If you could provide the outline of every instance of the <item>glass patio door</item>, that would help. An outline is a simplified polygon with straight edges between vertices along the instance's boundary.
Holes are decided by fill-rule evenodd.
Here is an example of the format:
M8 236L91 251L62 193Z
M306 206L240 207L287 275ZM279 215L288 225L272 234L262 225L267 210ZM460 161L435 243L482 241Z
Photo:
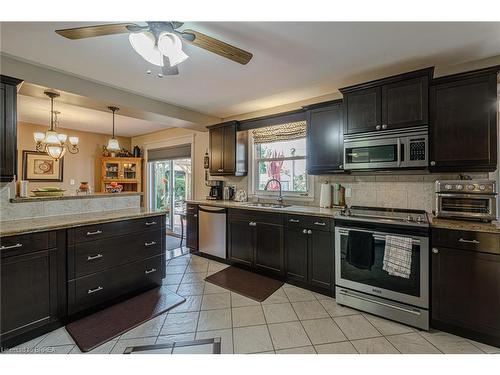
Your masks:
M181 159L173 159L152 161L148 163L149 171L149 203L150 209L158 211L164 210L168 211L166 222L167 228L174 233L181 234L181 224L180 213L184 211L185 200L190 198L191 194L191 158L183 158Z

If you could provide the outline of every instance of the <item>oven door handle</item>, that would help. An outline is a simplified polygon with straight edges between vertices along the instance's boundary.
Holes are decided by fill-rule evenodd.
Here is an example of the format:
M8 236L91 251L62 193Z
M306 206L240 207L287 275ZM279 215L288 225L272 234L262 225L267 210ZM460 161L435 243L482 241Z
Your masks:
M385 241L385 236L376 234L372 234L374 239ZM342 235L348 235L349 233L349 231L345 230L339 230L339 234ZM412 238L412 244L420 245L420 240ZM368 232L367 230L366 232Z
M398 137L397 140L397 166L400 167L401 165L402 160L401 159L401 138Z
M356 295L351 294L346 291L342 289L339 292L339 293L348 297L355 298L372 303L380 305L386 307L402 311L416 315L420 315L422 314L418 311L412 310L397 306L386 303L372 299Z

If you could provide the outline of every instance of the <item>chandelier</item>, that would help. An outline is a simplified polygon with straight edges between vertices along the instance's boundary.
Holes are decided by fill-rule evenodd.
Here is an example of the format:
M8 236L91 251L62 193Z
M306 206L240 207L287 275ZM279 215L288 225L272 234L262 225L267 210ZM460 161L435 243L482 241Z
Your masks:
M117 139L115 137L115 112L119 110L119 108L114 106L109 106L108 109L112 111L112 138L109 139L107 144L106 149L111 152L116 152L121 150L120 146Z
M51 116L50 129L45 132L34 132L33 136L36 143L36 151L42 152L44 151L55 160L58 160L63 157L67 150L70 154L75 154L79 152L78 146L79 138L75 136L68 137L65 133L58 133L56 129L58 124L57 115L61 112L54 111L54 98L61 96L57 91L47 90L43 93L51 99Z

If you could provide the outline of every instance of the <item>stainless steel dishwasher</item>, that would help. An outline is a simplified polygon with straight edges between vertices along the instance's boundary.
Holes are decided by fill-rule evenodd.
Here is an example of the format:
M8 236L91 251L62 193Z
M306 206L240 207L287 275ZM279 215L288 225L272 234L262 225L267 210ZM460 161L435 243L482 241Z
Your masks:
M227 209L225 208L199 205L198 209L199 227L199 251L203 253L224 259L226 259L226 223Z

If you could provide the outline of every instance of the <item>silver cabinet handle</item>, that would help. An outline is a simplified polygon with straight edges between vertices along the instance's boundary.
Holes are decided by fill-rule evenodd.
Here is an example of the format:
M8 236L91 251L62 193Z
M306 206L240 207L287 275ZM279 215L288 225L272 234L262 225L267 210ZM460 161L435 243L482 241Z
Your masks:
M218 169L218 172L223 172L223 171L222 167L221 169Z
M385 124L383 124L382 126L382 130L383 128L384 130L387 129L387 125Z
M0 248L0 250L4 250L8 249L19 248L23 246L21 243L16 243L15 245L5 246L2 245Z
M90 294L97 292L98 292L104 289L102 286L100 286L94 289L89 289L87 293Z
M152 241L148 243L147 241L144 245L147 246L145 247L154 245L157 243L154 241Z
M249 226L254 226L254 227L258 224L255 222L249 222Z
M305 234L307 234L307 229L303 229L302 233Z
M439 252L440 251L436 248L432 248L432 252L435 254L438 254Z
M89 261L101 258L103 257L103 255L99 253L99 254L94 255L96 256L89 256L87 257L87 261Z
M146 222L145 225L148 226L152 225L156 225L158 223L155 221L151 221L153 222Z
M431 166L435 166L436 164L436 162L435 161L431 161L430 164Z
M311 235L312 234L312 230L308 230L307 233L307 234Z
M298 219L289 219L289 222L294 223L298 223L301 221Z
M380 130L381 128L381 126L380 125L376 125L376 130Z
M89 236L95 235L102 234L102 231L101 230L97 230L93 232L87 232L86 235Z
M464 243L480 244L480 241L474 240L476 239L470 240L465 239L461 238L457 241Z
M153 273L157 271L156 268L153 268L149 270L145 270L145 274L148 274Z
M197 218L198 216L198 214L194 214L193 217Z
M314 225L322 226L326 226L326 223L324 222L314 222Z
M341 164L337 167L340 169L342 169L343 168L343 164Z

